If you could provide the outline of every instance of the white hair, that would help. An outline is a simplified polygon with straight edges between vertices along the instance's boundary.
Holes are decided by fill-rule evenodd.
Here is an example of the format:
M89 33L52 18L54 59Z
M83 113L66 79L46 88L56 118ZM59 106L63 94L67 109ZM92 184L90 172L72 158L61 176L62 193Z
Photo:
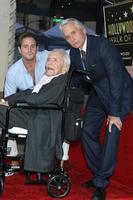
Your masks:
M67 72L69 71L71 61L70 63L70 57L68 53L69 52L67 52L63 49L52 49L54 50L50 51L50 53L56 52L59 53L63 58L64 64L63 68L64 66L64 71Z
M62 29L62 27L68 24L72 23L78 28L82 30L86 33L86 30L84 25L78 20L74 18L69 18L64 20L63 20L60 25L59 27L62 32L63 32Z

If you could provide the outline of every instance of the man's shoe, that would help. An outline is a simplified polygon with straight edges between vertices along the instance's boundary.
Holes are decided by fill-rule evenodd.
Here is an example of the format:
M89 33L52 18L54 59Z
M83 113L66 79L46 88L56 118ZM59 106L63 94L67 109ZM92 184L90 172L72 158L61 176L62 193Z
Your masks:
M81 185L82 187L87 189L90 188L95 187L93 183L93 180L92 179L88 181L86 181Z
M92 196L92 199L90 200L105 200L105 196L106 192L105 194L105 188L103 188L97 187Z

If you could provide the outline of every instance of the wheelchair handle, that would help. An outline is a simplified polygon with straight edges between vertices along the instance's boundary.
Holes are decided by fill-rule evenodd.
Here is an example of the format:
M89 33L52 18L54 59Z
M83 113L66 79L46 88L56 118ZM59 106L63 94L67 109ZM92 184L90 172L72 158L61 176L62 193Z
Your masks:
M73 73L71 74L76 73L80 75L90 75L90 74L87 70L75 69L77 70L73 70L72 72Z

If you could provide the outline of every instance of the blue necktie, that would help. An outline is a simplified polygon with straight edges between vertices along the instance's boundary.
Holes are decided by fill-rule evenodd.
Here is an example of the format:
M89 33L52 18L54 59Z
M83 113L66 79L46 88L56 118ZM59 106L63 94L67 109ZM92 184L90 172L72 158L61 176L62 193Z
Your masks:
M86 54L84 50L79 51L81 52L81 59L82 65L84 70L86 70Z

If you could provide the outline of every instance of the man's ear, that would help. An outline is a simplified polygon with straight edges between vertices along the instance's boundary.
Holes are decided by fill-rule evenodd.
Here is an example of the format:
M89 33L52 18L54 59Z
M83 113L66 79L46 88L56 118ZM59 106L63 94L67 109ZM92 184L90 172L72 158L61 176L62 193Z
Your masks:
M66 67L64 67L66 66L62 67L62 72L63 74L66 73Z
M18 50L21 55L21 49L22 48L18 47Z

